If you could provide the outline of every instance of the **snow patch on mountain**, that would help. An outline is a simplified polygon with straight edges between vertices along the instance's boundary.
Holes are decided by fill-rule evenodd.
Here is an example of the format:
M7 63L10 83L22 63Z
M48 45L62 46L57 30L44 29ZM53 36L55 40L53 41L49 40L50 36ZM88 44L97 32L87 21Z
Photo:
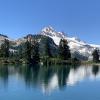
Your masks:
M89 58L92 54L93 50L96 48L100 49L100 45L89 44L83 41L76 37L68 37L65 33L61 32L57 32L55 29L50 26L48 27L46 27L43 29L42 30L40 33L42 35L48 36L49 37L53 39L56 45L59 45L60 39L67 39L68 43L68 45L69 45L72 52L77 52L81 55L85 56Z

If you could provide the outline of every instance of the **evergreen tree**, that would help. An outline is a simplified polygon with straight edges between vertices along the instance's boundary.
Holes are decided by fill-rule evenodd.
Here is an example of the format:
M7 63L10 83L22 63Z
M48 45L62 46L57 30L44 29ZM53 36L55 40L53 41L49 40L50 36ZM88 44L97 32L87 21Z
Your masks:
M23 49L22 45L21 45L18 50L19 59L22 59L23 57Z
M39 52L39 43L37 41L33 40L31 41L27 41L25 44L25 52L24 50L25 54L26 62L32 64L38 63L40 61Z
M92 54L93 58L93 62L98 62L99 60L99 50L95 49Z
M71 54L70 51L67 40L63 39L61 39L59 45L59 57L63 60L67 60L71 58Z
M3 44L1 44L0 55L1 57L5 57L5 58L9 57L9 40L5 39Z
M45 55L48 57L52 57L52 55L50 45L49 39L47 37L45 45Z
M32 44L31 56L32 62L33 63L38 63L40 61L39 48L39 43L38 42L34 40Z
M27 63L30 63L31 61L31 43L27 40L25 44L24 56L25 58Z

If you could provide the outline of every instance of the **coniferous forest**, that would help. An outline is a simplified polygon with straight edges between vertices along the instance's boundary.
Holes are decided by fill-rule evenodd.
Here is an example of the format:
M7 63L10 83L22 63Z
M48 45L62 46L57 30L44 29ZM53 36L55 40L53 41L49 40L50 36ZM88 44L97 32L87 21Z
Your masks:
M52 39L46 36L38 35L32 35L30 34L25 37L24 36L25 40L25 41L21 43L17 46L13 46L13 44L7 39L4 40L4 43L1 44L0 53L1 64L2 63L16 63L14 64L18 63L33 64L41 64L39 63L46 64L63 64L78 63L82 62L81 59L77 58L77 56L75 56L73 57L71 53L70 47L68 45L68 41L65 39L61 39L58 46L56 45ZM96 63L100 62L99 61L99 50L97 49L95 49L92 54L93 58L92 61Z

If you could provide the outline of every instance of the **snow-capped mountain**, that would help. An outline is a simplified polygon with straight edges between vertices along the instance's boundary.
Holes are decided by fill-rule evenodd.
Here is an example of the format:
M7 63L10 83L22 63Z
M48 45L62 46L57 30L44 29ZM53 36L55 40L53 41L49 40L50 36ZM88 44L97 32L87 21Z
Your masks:
M65 38L67 37L63 34L65 33L60 32L56 32L53 28L49 26L50 27L46 27L43 29L42 30L40 34L43 35L48 36L53 39L56 45L59 45L59 42L61 38Z
M76 57L82 60L87 60L89 58L90 61L92 58L92 53L95 48L96 48L100 49L100 45L89 44L83 41L76 37L70 37L65 34L67 33L62 32L58 32L50 26L48 27L46 27L42 29L39 33L40 34L34 35L31 34L33 39L39 40L41 45L40 45L42 49L39 51L44 51L44 46L46 38L49 37L50 44L52 51L53 54L55 50L55 55L57 54L57 50L59 43L61 39L67 39L68 43L69 46L72 54L72 57ZM12 40L10 39L6 36L1 34L0 37L0 44L2 44L6 38L7 39L8 39L13 47L17 47L22 44L26 42L25 41L28 39L24 38L28 36L28 35L19 39L15 40Z
M95 48L99 48L100 50L100 45L89 44L85 42L80 40L79 38L73 37L68 37L65 33L61 32L58 32L51 27L49 26L50 27L46 27L43 29L42 30L40 33L42 35L48 36L49 37L53 39L56 45L59 45L60 39L67 39L68 43L69 47L70 45L71 52L75 54L75 53L85 56L89 58L91 58L91 55L93 51Z

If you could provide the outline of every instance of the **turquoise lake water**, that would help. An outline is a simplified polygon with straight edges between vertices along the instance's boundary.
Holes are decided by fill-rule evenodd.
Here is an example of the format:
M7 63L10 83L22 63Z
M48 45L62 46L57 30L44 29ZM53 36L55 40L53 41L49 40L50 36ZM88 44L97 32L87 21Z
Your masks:
M96 65L86 66L83 65L79 66L71 66L67 65L59 66L48 66L50 67L42 66L33 66L35 67L29 66L25 66L15 65L17 66L11 65L1 65L0 68L0 100L100 100L100 67Z

